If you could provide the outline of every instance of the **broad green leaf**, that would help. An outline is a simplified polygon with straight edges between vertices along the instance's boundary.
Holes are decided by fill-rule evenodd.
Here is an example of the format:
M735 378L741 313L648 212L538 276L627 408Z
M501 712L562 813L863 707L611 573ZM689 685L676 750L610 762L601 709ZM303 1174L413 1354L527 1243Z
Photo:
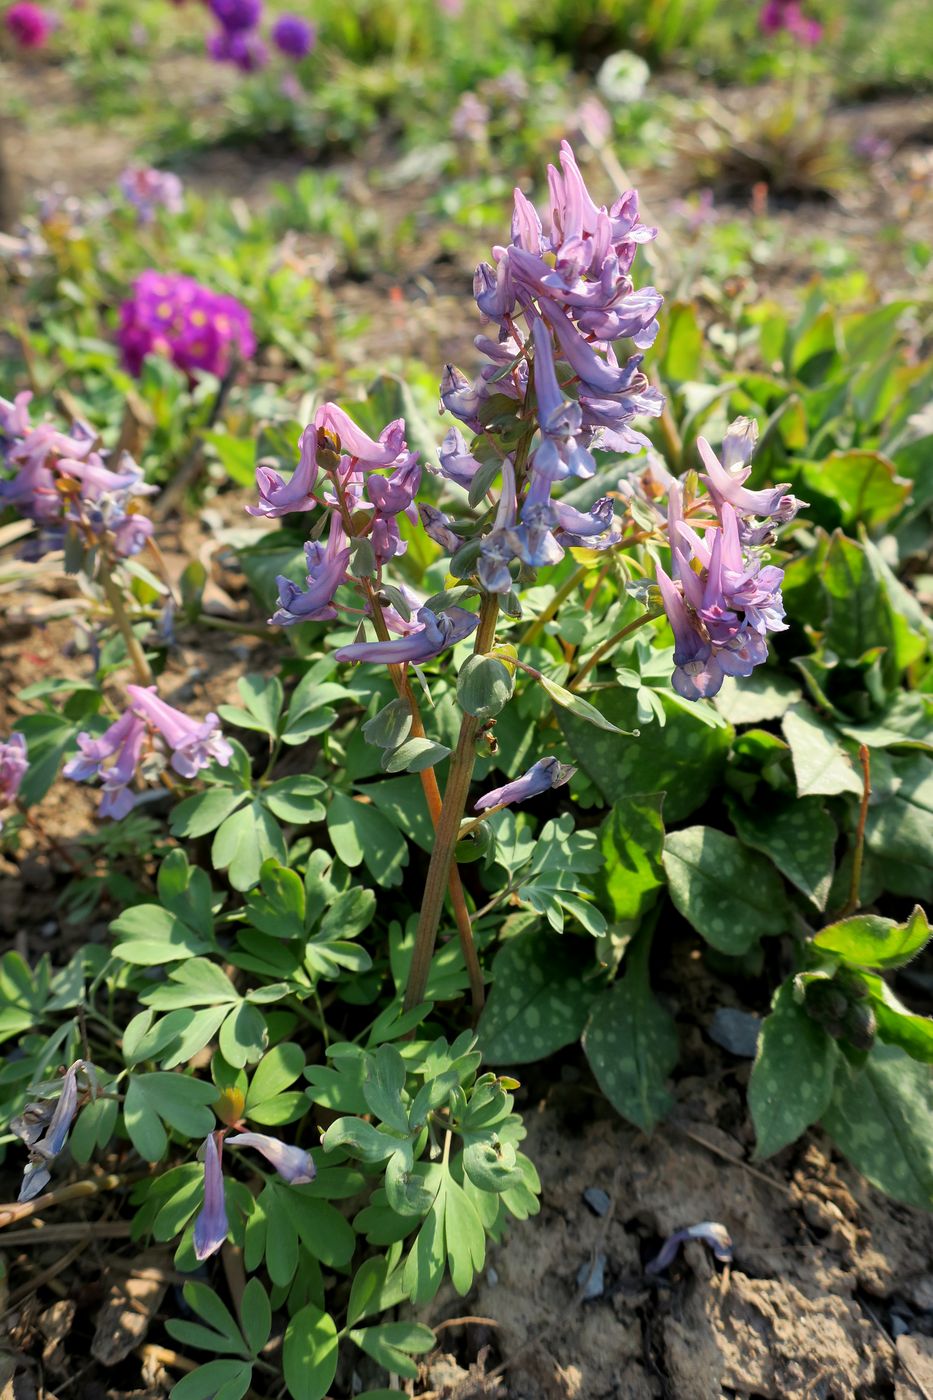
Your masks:
M730 802L729 808L737 833L745 844L768 856L783 875L821 910L825 909L835 869L834 851L838 833L836 825L818 798L799 798L795 800L776 800L767 806L759 805L749 808L736 802Z
M269 1339L271 1331L271 1309L267 1292L258 1278L251 1278L246 1284L239 1309L242 1322L243 1335L253 1355L258 1355Z
M818 498L823 497L834 503L839 512L836 518L826 523L841 524L849 529L862 522L873 531L897 514L910 492L910 483L897 475L894 464L881 453L861 450L852 450L844 452L834 452L819 462L804 462L800 464L811 508L818 509ZM821 512L817 518L825 521L825 514Z
M756 1134L756 1155L760 1158L769 1157L797 1139L812 1124L821 1118L831 1099L839 1052L834 1041L795 999L793 978L783 984L775 996L771 1012L763 1022L748 1091L748 1099Z
M414 1379L419 1375L419 1367L410 1360L409 1354L420 1354L431 1350L436 1344L436 1338L431 1329L420 1323L384 1323L374 1327L352 1330L349 1335L353 1342L388 1371Z
M834 953L844 961L858 966L882 969L893 969L904 965L917 955L930 939L931 932L924 910L917 904L908 920L902 924L896 924L894 920L875 915L863 914L844 919L820 930L813 940L816 947Z
M275 1046L261 1059L252 1076L246 1098L246 1112L279 1095L298 1079L305 1067L305 1052L299 1045L289 1042L284 1042Z
M278 780L262 790L261 801L277 817L284 821L297 824L305 824L323 821L327 810L321 800L321 794L325 792L325 786L321 780L308 775L297 775Z
M603 734L563 709L557 716L575 758L610 803L625 799L634 793L665 792L665 821L679 822L704 803L721 778L734 733L728 724L710 727L663 692L660 696L666 715L665 727L653 724L642 730L638 739L625 734L638 727L636 692L619 686L599 694L603 714L619 728L618 734Z
M832 795L849 792L861 795L862 782L849 756L843 748L836 733L806 705L798 705L787 711L782 726L790 747L799 796Z
M225 820L217 830L212 847L212 863L216 869L227 869L230 882L236 890L243 891L250 889L258 882L263 862L273 857L284 863L286 856L284 839L277 823L271 813L265 810L260 800L255 799L247 806L237 811Z
M734 726L757 724L781 718L790 707L802 699L801 689L790 678L775 670L761 668L748 677L739 679L726 677L722 687L713 702L718 712Z
M409 1130L407 1106L404 1097L406 1073L404 1062L398 1050L393 1045L381 1045L369 1058L363 1082L363 1093L370 1111L380 1120L396 1131L407 1136Z
M362 726L362 732L368 743L390 751L398 748L408 736L411 728L412 718L410 706L405 699L395 698L381 709Z
M628 949L622 978L598 996L593 1005L582 1037L587 1059L601 1089L621 1115L648 1133L666 1113L673 1101L664 1084L678 1058L678 1037L672 1017L653 997L649 976L650 936L643 932Z
M330 1124L323 1136L322 1141L325 1150L330 1151L341 1147L346 1148L355 1156L366 1162L376 1162L385 1160L395 1152L399 1141L380 1131L371 1124L357 1117L343 1117Z
M221 1052L228 1063L238 1068L260 1060L268 1045L269 1035L265 1019L259 1008L247 1001L242 1001L227 1017L220 1028L219 1045Z
M232 812L246 801L247 794L219 786L186 799L173 808L170 820L170 829L173 835L184 838L197 838L215 830Z
M878 1037L886 1043L899 1046L913 1059L922 1063L933 1064L933 1018L912 1013L901 1003L881 977L871 974L863 974L862 979L868 991L875 1017Z
M716 950L735 956L748 952L761 937L782 934L789 926L791 912L779 877L764 859L741 845L739 841L709 827L698 826L671 833L666 837L663 861L672 900L680 913Z
M448 756L452 750L445 745L436 743L425 738L414 737L406 740L393 752L384 754L381 767L386 771L391 773L406 772L417 773L434 766Z
M579 1039L594 992L582 980L579 952L548 933L531 929L508 940L494 958L492 970L493 985L478 1027L479 1047L486 1062L502 1064L521 1063L542 1058Z
M873 1185L905 1204L927 1210L933 1205L933 1083L928 1065L917 1063L896 1046L876 1044L861 1071L844 1064L837 1074L833 1099L822 1119L822 1126L854 1165Z
M237 680L237 689L241 699L247 710L264 728L272 737L276 734L283 703L283 689L280 680L276 676L268 677L259 673L249 673Z
M598 881L599 892L605 893L613 918L618 921L639 919L653 903L664 881L661 859L664 841L664 831L661 816L663 798L659 793L620 799L600 827L600 850L603 862Z
M123 1111L124 1123L134 1148L145 1161L156 1162L164 1156L168 1143L167 1135L159 1119L153 1111L139 1080L134 1077L129 1082L124 1100ZM205 1132L213 1125L213 1114L210 1123Z
M286 1327L283 1349L283 1370L292 1400L324 1400L336 1374L338 1354L337 1328L332 1318L310 1302L292 1317Z
M461 709L483 722L500 714L511 697L514 686L514 676L501 660L493 657L475 655L468 658L460 670L457 680L457 699Z
M891 763L897 784L888 798L870 807L866 829L866 848L878 857L886 888L913 899L933 900L933 763L923 755Z

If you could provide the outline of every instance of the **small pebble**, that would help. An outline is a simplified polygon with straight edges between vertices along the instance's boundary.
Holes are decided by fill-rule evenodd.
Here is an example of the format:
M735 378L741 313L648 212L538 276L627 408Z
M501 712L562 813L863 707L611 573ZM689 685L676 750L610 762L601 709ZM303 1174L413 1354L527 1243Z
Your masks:
M890 1327L891 1335L895 1338L910 1333L910 1327L907 1321L900 1315L892 1312L890 1315Z
M611 1200L607 1192L598 1187L587 1187L582 1194L585 1202L595 1214L601 1217L605 1216L610 1208Z
M39 930L40 934L43 938L50 938L56 935L59 930L58 921L51 919L46 921L41 925Z
M720 1007L716 1012L709 1027L708 1034L712 1040L733 1055L743 1058L754 1058L757 1050L757 1045L762 1019L751 1013L734 1008Z
M486 1271L486 1280L489 1286L493 1287L497 1286L499 1279L498 1273L491 1265Z
M590 1300L602 1296L604 1289L604 1284L606 1257L605 1253L599 1253L592 1268L589 1259L584 1263L578 1272L576 1281L578 1287L584 1287L583 1299Z

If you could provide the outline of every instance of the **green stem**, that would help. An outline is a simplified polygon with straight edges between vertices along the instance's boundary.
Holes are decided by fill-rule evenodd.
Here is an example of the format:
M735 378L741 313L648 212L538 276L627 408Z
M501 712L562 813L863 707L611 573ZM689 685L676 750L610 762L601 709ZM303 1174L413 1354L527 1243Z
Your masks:
M663 615L663 609L659 608L647 612L639 618L619 630L597 648L568 683L567 688L572 691L577 690L582 682L604 656L613 650L624 638L648 623Z
M475 758L475 744L482 724L473 716L463 713L457 746L451 758L443 803L436 828L434 846L427 875L404 1002L406 1011L423 1001L433 956L439 923L472 776ZM473 655L484 655L491 650L494 643L499 604L497 595L488 594L483 597Z
M134 632L130 619L125 608L122 595L111 574L108 560L101 559L99 570L99 578L113 618L124 640L128 656L140 685L148 686L153 684L153 675L142 647Z

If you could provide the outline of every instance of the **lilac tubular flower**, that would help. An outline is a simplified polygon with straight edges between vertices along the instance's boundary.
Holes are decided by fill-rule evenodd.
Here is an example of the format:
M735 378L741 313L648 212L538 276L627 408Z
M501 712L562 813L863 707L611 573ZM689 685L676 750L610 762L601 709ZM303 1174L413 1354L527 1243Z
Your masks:
M542 439L534 455L533 468L535 473L551 481L560 480L571 474L585 479L594 476L595 463L591 453L578 441L582 427L582 411L578 402L567 398L561 393L554 362L551 334L544 322L536 316L532 329L535 352L535 390L538 408L538 418Z
M449 364L445 368L441 381L440 394L441 404L454 416L475 432L479 432L481 427L478 416L482 395L460 370Z
M672 687L685 699L712 698L721 688L725 676L713 653L712 645L692 619L682 596L671 579L662 568L658 565L657 578L665 611L675 639L674 656L675 668L672 679Z
M252 1147L263 1155L287 1183L294 1185L309 1183L315 1179L316 1168L310 1153L296 1146L290 1146L269 1135L248 1131L227 1138L228 1146Z
M336 660L384 664L421 663L433 659L472 633L478 625L478 616L458 607L451 607L437 614L422 606L415 615L419 626L405 636L390 641L370 643L355 643L339 648L334 654Z
M601 359L588 341L584 340L571 321L562 311L544 302L542 309L547 320L554 330L561 352L584 386L595 393L610 397L624 390L629 386L630 378L626 367L620 368Z
M11 1127L30 1147L30 1158L25 1170L18 1200L22 1202L34 1199L51 1180L48 1164L56 1159L62 1152L77 1111L78 1101L77 1073L87 1067L84 1060L78 1060L71 1065L64 1076L59 1097L44 1134L40 1136L35 1127L26 1126L26 1113L21 1120L15 1120Z
M805 503L787 493L787 484L758 491L746 489L743 484L752 469L743 465L737 472L730 472L721 464L706 439L701 437L696 442L706 473L702 479L718 509L727 503L743 516L768 517L781 524L791 520Z
M469 451L462 434L456 427L451 427L446 434L439 451L440 473L448 480L468 490L476 473L479 469L481 464Z
M556 514L550 496L552 482L548 477L533 473L531 485L521 510L521 523L517 528L507 531L506 536L512 553L530 567L537 568L557 564L563 557L564 551L552 532L556 522Z
M0 451L4 448L6 439L20 439L26 436L31 427L29 407L33 397L32 391L26 390L19 392L11 402L0 396Z
M0 807L8 806L16 800L24 777L29 767L26 739L22 733L13 732L7 741L0 741ZM0 831L3 824L0 820Z
M195 1256L201 1263L220 1249L226 1240L228 1229L222 1169L223 1130L209 1133L205 1140L203 1149L204 1173L204 1202L195 1222L193 1239Z
M136 803L136 796L132 789L147 732L145 721L129 709L97 739L86 732L77 734L79 753L65 764L62 776L75 781L85 781L97 777L102 778L103 796L100 808L100 816L118 820L127 815Z
M517 496L513 463L509 457L503 461L502 476L502 489L492 530L482 540L477 570L482 587L489 593L510 593L512 586L510 564L517 556L515 538Z
M421 522L426 534L447 552L453 555L463 542L462 538L455 533L451 527L451 521L442 511L431 505L424 503L419 503L418 509Z
M582 512L558 500L550 502L556 521L555 533L564 547L583 547L596 550L609 549L621 539L621 529L614 516L612 499L604 496L595 502L590 512Z
M382 515L397 515L403 512L411 516L414 497L420 487L422 468L417 459L417 453L409 453L397 464L389 478L373 475L368 478L366 490L370 500Z
M725 1264L732 1262L733 1254L732 1239L726 1227L717 1222L705 1222L677 1231L667 1239L658 1254L646 1267L646 1272L650 1274L663 1272L673 1263L683 1243L696 1239L702 1240L710 1249L718 1261Z
M314 427L332 435L338 440L340 451L353 458L364 468L379 468L395 466L400 455L407 451L404 437L405 427L403 419L393 420L381 433L378 442L371 438L359 427L347 413L334 403L328 401L318 409L314 418Z
M202 722L191 719L181 711L169 705L158 696L155 686L147 687L128 685L127 690L133 711L154 728L172 751L171 767L183 778L193 778L213 761L225 768L232 758L232 748L221 732L218 716L210 711Z
M544 792L568 782L577 770L574 766L562 764L552 755L539 760L519 778L487 793L474 804L474 810L478 811L528 800Z
M306 621L328 620L337 616L333 603L334 595L345 577L351 551L339 514L335 510L331 517L331 525L327 545L309 541L305 547L308 589L304 591L285 576L277 576L280 606L269 620L270 625L287 626Z
M287 483L278 472L268 467L259 466L256 470L256 482L260 500L257 505L248 505L244 508L250 515L260 517L280 517L292 512L312 510L316 503L313 493L317 478L317 429L311 424L302 431L299 441L299 463Z

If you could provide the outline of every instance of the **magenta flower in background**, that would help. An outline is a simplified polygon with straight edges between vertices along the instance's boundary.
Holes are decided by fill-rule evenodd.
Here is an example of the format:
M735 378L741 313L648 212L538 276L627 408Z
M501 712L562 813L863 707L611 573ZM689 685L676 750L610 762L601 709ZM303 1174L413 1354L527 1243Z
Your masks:
M118 339L124 365L133 376L139 376L146 356L152 354L164 355L192 379L198 369L222 377L228 373L235 359L246 360L255 352L256 344L249 311L233 298L216 292L181 274L162 274L150 268L133 283L132 295L122 304Z
M125 169L119 179L119 186L126 200L136 209L140 223L147 224L153 221L156 208L163 207L168 213L180 213L184 204L182 182L176 174L151 167L131 166Z
M314 26L300 16L286 13L278 18L272 28L271 35L273 44L287 57L297 60L305 58L311 51L315 43L316 35Z
M804 45L811 46L817 44L822 37L823 30L820 22L805 15L798 0L767 0L759 13L759 26L763 33L770 35L785 31Z
M16 43L23 49L36 50L43 48L47 42L55 26L55 18L41 7L27 0L19 0L4 13L4 25Z

